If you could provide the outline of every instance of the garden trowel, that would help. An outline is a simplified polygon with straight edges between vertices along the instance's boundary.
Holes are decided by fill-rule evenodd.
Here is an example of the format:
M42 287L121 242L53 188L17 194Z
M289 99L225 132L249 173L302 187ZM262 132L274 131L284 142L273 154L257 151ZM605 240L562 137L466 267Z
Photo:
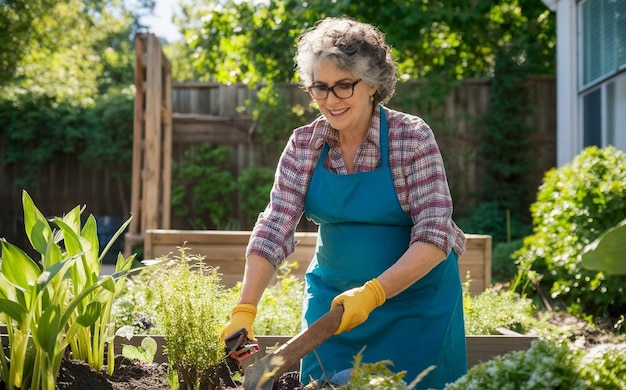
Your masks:
M339 326L343 312L343 306L340 305L335 307L304 330L292 338L272 352L256 362L247 367L245 371L243 385L244 390L271 390L274 382L277 379L290 367L297 362L305 355L313 350L333 335Z

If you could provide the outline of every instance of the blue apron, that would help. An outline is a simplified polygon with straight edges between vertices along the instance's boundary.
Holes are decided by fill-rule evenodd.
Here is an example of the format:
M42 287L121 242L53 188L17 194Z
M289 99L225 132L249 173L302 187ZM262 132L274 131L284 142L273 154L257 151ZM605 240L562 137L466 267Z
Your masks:
M408 248L412 223L411 219L402 209L395 191L388 155L388 129L385 112L380 106L380 133L381 167L371 171L344 175L333 173L322 167L330 146L325 145L312 176L305 203L305 216L319 225L316 253L306 272L306 289L302 323L303 329L327 312L334 297L348 289L356 287L379 275L395 263ZM352 367L355 355L363 349L363 363L374 363L384 360L392 360L392 372L406 371L405 382L410 383L424 370L433 365L437 366L415 388L442 388L466 373L466 352L463 316L462 291L456 254L452 250L448 258L417 282L373 311L367 321L350 331L332 337L301 360L301 381L305 384L314 379L329 379L336 373Z

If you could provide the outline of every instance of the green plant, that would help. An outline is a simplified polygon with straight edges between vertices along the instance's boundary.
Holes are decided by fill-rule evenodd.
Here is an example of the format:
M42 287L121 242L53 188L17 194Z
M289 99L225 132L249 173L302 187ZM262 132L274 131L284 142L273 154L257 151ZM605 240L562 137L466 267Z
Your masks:
M473 335L486 335L499 334L498 328L505 328L521 333L525 333L536 324L535 313L535 309L531 300L521 297L517 294L508 290L502 290L488 289L473 298L467 291L464 295L464 310L465 328L466 334Z
M237 180L237 185L240 201L240 211L251 226L254 224L258 215L266 206L269 201L269 196L272 186L274 178L274 170L266 167L248 166L242 171Z
M505 284L510 282L515 278L518 267L511 255L521 248L523 244L523 239L520 238L509 242L504 242L494 245L492 253L492 261L491 270L492 284L501 283Z
M458 220L458 225L466 232L476 234L486 234L491 235L494 245L501 243L505 243L522 238L531 232L531 227L521 222L519 218L511 217L507 223L507 213L498 202L484 202L478 204L469 210L470 212L468 216Z
M622 389L626 388L626 344L618 345L600 345L587 352L583 358L581 364L582 365L581 376L589 383L589 388L600 389Z
M354 364L347 383L337 387L341 390L349 390L353 389L366 390L404 390L413 388L415 382L410 386L402 379L406 376L406 372L393 373L389 367L393 365L393 362L387 360L374 363L362 363L362 350L354 358Z
M295 276L290 274L291 270L297 266L297 262L283 262L277 272L277 281L266 288L258 305L258 312L254 324L254 335L281 335L292 336L300 332L302 309L302 305L304 297L304 282ZM235 286L228 290L229 300L234 305L240 292L242 282L238 282Z
M587 269L602 271L610 275L626 275L626 218L616 225L610 228L595 240L584 248L580 256L580 260L583 267Z
M0 349L0 374L8 389L23 388L54 390L56 376L60 367L61 360L68 345L87 356L90 364L101 366L104 355L104 340L108 325L108 309L116 291L121 285L119 280L125 276L132 263L132 256L126 260L119 254L114 275L99 275L101 260L114 240L123 231L124 225L99 256L98 240L95 219L91 214L81 231L80 208L76 207L63 217L54 217L54 224L59 227L53 231L48 221L36 207L26 190L22 195L26 233L31 244L41 257L41 267L22 250L3 240L0 280L0 320L7 325L10 355L6 360L4 349Z
M624 313L626 306L626 296L622 291L626 276L611 276L601 272L583 269L579 256L585 247L608 229L626 217L626 154L611 147L603 148L587 147L571 163L547 172L537 194L537 201L530 206L533 217L533 234L525 238L523 247L514 254L519 266L519 275L517 285L524 285L523 279L532 281L538 286L547 286L552 297L571 309L578 307L581 312L587 314L617 316Z
M122 351L122 355L129 360L136 360L148 364L152 363L156 354L158 346L154 338L147 336L142 339L140 346L128 345L123 345ZM134 336L133 326L127 325L118 329L115 333L116 336L124 337L130 340Z
M226 147L203 143L198 146L194 153L185 150L181 161L172 163L173 176L172 191L172 204L175 215L188 217L191 227L195 229L205 229L210 226L219 229L223 229L229 226L232 222L229 217L232 209L232 203L231 198L236 185L232 175L228 170L228 165L230 161L230 150Z
M205 265L200 257L187 254L186 248L179 248L179 254L161 268L159 283L154 285L157 305L157 319L167 342L165 350L168 360L188 389L213 388L204 386L218 386L220 383L212 383L211 368L223 362L225 345L221 337L221 331L225 325L231 306L225 303L226 295L219 275L216 269Z
M444 390L478 390L557 389L587 389L585 382L578 374L579 370L578 365L583 353L578 349L565 343L559 344L541 340L534 342L529 350L512 352L499 356L487 362L475 366L468 370L467 374L453 383L446 386Z

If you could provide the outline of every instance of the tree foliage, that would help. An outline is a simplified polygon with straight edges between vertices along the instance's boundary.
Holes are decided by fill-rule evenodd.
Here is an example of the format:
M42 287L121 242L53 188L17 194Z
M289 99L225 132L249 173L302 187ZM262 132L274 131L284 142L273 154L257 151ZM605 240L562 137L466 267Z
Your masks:
M376 0L361 2L345 0L306 2L291 0L269 0L261 2L220 1L210 0L197 1L183 0L183 11L179 24L184 33L197 73L207 80L254 83L266 80L291 81L295 79L293 60L296 38L307 28L326 16L349 16L378 26L394 49L400 74L403 78L440 77L458 79L491 75L494 68L496 51L512 41L526 42L527 50L522 55L532 60L536 73L552 73L554 65L555 24L554 17L540 0L511 0L499 2L471 0L444 1L410 0L399 2Z
M15 25L0 25L0 129L4 146L4 162L21 168L19 186L26 187L37 177L40 167L50 164L64 155L76 153L87 165L107 167L112 175L129 179L132 131L134 67L134 46L131 38L140 27L137 20L137 14L126 8L121 0L36 0L32 1L15 0L0 3L0 21L11 20ZM151 0L139 0L138 7L151 7Z

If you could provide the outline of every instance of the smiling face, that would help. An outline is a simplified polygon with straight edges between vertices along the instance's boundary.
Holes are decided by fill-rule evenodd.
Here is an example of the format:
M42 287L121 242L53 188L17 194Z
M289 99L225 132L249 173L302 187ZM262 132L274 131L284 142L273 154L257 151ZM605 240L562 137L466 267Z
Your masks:
M369 127L373 110L373 103L370 98L376 92L376 88L370 87L365 81L361 81L354 85L354 92L351 97L343 99L338 98L334 93L329 91L328 96L324 99L315 99L319 107L321 112L328 120L333 128L337 129L340 133L345 132L353 133L356 135L365 133ZM338 88L342 87L345 88L347 84L353 84L359 79L348 72L340 69L332 62L327 60L320 63L318 67L314 70L312 86L321 86L329 88L342 84L334 89L341 95Z

